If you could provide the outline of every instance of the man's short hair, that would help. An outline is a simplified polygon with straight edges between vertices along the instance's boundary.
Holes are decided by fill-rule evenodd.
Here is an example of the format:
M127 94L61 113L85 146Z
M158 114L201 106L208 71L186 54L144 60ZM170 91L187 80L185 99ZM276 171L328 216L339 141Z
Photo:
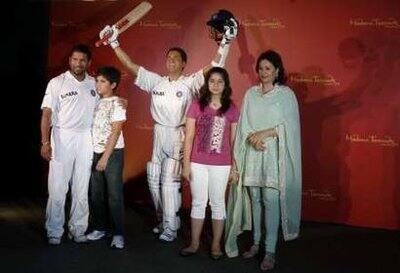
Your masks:
M70 57L74 52L79 52L85 54L86 54L88 60L91 60L92 54L89 48L86 44L75 44L72 48L70 53Z
M187 55L185 51L183 51L185 50L179 47L173 47L169 49L168 50L166 55L168 55L171 51L175 51L179 53L182 59L186 64L187 62Z

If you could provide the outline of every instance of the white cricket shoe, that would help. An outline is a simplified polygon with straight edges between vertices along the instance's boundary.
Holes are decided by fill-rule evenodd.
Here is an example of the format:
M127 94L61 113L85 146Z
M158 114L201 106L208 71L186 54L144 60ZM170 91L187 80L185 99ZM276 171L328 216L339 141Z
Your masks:
M48 243L51 245L60 245L61 243L61 238L59 237L49 237L48 239Z
M82 234L83 235L73 235L72 233L68 233L68 235L69 239L70 239L77 243L84 243L88 242L88 240L86 236Z
M106 232L104 231L95 230L93 231L87 235L86 236L87 239L91 241L94 241L102 239L104 236L105 238Z
M175 231L173 231L168 228L166 228L159 237L159 238L161 241L170 242L174 241L177 237L177 232Z

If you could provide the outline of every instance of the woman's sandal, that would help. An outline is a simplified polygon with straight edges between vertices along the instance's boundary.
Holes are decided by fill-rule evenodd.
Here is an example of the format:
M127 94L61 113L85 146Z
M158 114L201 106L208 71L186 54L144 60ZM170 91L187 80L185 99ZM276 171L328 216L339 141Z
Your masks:
M266 255L260 265L260 269L263 271L265 271L272 270L275 266L275 258L273 256L267 255Z
M196 254L197 254L198 249L194 251L189 248L191 247L186 247L186 248L181 249L179 253L181 255L179 256L186 257L192 256Z
M257 245L252 245L250 249L242 254L242 257L245 259L249 259L254 257L258 254L259 250L259 246Z
M211 252L210 255L211 259L216 260L214 261L219 260L225 255L221 252Z

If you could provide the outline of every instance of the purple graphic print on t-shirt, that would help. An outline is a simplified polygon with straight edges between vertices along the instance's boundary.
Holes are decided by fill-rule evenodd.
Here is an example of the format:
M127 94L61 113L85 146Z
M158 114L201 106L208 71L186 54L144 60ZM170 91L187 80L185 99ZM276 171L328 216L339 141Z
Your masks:
M195 137L192 149L191 160L193 162L211 165L231 165L231 123L237 123L239 116L239 110L232 104L230 108L221 116L218 111L207 106L202 112L198 102L193 102L187 113L187 118L192 118L196 120L196 128Z

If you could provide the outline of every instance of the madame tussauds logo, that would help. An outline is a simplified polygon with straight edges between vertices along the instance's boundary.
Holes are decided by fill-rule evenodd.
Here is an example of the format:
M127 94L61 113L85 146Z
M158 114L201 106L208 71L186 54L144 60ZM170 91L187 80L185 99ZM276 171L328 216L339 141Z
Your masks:
M398 147L399 145L399 141L395 139L396 138L388 135L379 136L376 134L358 134L346 133L345 137L346 141L353 143L369 144L388 147Z
M143 20L145 21L140 21L139 26L144 27L164 28L167 29L181 29L182 27L180 23L176 21L161 20L155 21Z
M316 189L304 189L302 192L303 197L312 199L317 200L329 202L334 202L338 200L334 193L327 190L323 190L323 191Z
M279 20L275 18L271 19L248 19L240 20L240 25L244 26L245 27L264 27L272 29L276 29L285 28L285 25Z
M357 27L378 27L396 29L400 29L400 24L398 20L394 18L389 18L383 19L379 18L367 19L361 18L357 18L355 19L350 19L350 25Z
M340 85L340 83L334 79L332 75L297 75L295 76L291 76L290 79L291 82L305 83L310 84L316 85L331 86L336 86Z

